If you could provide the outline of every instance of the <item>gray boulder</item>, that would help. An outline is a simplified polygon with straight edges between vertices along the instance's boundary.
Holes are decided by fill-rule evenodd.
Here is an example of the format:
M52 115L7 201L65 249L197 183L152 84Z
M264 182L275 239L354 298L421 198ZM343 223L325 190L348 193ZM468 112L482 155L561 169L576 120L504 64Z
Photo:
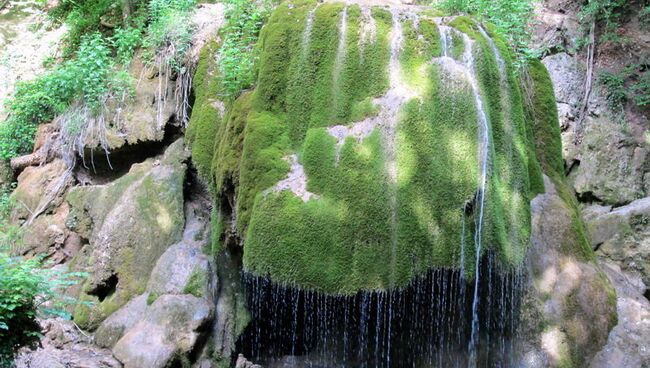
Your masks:
M612 209L611 207L595 205L587 207L583 212L592 246L600 257L615 262L625 271L640 276L646 285L650 284L650 197L634 201L628 205Z
M131 300L124 306L104 320L95 333L95 341L98 345L103 347L112 348L123 335L132 327L143 318L147 309L147 304L148 294L145 293Z
M191 295L165 295L160 297L147 309L145 318L133 326L116 344L113 350L115 357L124 364L124 368L138 368L142 367L155 368L164 368L176 357L188 354L194 347L201 333L213 316L213 309L210 303L204 299L195 297Z
M647 289L641 280L625 273L615 264L603 263L603 268L608 277L612 282L617 292L618 325L610 332L607 344L594 358L591 364L591 368L630 367L650 367L650 303L642 294Z
M597 264L581 229L581 220L574 205L562 197L562 192L566 193L566 187L560 192L549 178L545 177L546 193L536 196L531 204L532 218L532 243L528 257L530 281L529 290L523 301L521 329L522 342L520 347L522 367L561 366L585 366L606 342L609 331L616 323L616 296L613 288Z
M132 166L128 174L107 185L97 185L72 188L66 198L71 207L66 223L70 229L89 241L89 245L73 259L73 269L87 272L89 276L79 295L80 302L74 312L74 320L84 328L94 330L99 323L134 297L145 292L149 277L159 257L173 244L181 239L184 223L184 185L188 153L184 149L183 140L178 140L166 149L164 155Z

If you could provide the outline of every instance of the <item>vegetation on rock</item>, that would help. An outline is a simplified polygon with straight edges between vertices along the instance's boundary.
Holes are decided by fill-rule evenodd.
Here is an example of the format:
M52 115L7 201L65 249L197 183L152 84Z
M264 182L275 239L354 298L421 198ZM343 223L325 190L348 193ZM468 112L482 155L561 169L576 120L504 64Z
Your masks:
M0 234L0 368L13 368L14 355L22 346L35 346L40 338L41 329L37 319L43 317L69 317L65 307L76 302L74 298L64 295L64 291L69 287L75 284L80 277L85 277L84 273L69 273L62 269L54 269L40 257L28 259L10 254L9 250L16 241L15 232L10 229L3 218Z
M260 33L256 88L227 105L223 120L205 113L193 117L194 129L215 130L213 148L204 136L197 164L203 172L208 165L208 153L213 152L210 179L217 197L234 190L237 228L245 237L244 266L248 272L271 276L275 281L333 293L352 293L364 288L373 290L404 286L431 267L464 267L470 276L474 257L464 257L461 265L461 243L466 243L466 254L472 254L474 213L464 214L463 207L473 201L477 187L477 137L476 109L469 84L449 85L442 81L457 78L430 60L441 55L440 34L435 23L423 16L416 25L409 19L400 19L405 44L399 56L400 77L419 95L405 104L399 113L396 134L397 183L391 183L386 171L390 149L380 128L359 139L348 137L339 142L327 129L338 125L349 126L365 119L383 118L374 100L389 90L389 63L395 15L379 7L372 7L369 15L356 5L319 4L306 0L298 0L280 5ZM472 56L476 59L477 79L491 125L491 162L485 240L489 248L500 255L504 265L515 266L523 260L530 232L529 199L544 188L532 138L532 128L526 125L522 94L513 57L495 28L487 28L504 62L503 77L493 49L470 18L459 17L451 25L477 43ZM315 196L305 201L289 191L272 189L293 169L289 161L292 153L304 169L306 190ZM459 32L454 33L453 54L461 59L465 44ZM197 90L197 96L216 96L216 88L204 82ZM199 67L201 80L205 79L203 71L216 61L206 56Z

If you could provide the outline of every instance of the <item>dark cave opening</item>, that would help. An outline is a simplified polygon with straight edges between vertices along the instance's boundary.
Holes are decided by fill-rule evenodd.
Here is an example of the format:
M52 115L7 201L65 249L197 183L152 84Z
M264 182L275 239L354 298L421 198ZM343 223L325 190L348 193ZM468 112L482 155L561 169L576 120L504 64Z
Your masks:
M166 148L182 135L181 127L169 122L165 127L163 139L159 141L154 141L138 142L134 144L127 144L122 147L111 151L107 154L102 148L97 148L93 149L87 148L84 151L84 159L78 159L77 167L75 169L75 176L82 185L99 185L108 183L128 173L133 164L140 163L164 153Z
M379 292L362 292L348 296L335 296L278 285L267 278L248 275L243 276L247 292L247 304L252 320L237 343L237 351L251 360L268 368L279 367L442 367L469 366L469 343L471 336L474 281L465 279L458 270L434 269L414 281L405 289ZM492 257L486 256L482 262L479 289L479 324L478 367L507 367L515 365L513 347L524 278L521 271L502 272Z
M115 293L119 280L117 274L113 274L105 280L91 291L87 294L97 296L100 302L104 301L108 297Z

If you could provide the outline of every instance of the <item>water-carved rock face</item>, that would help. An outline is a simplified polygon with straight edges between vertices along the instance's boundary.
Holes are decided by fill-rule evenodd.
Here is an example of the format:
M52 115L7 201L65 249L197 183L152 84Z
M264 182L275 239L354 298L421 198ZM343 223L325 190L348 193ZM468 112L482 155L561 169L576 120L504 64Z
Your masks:
M236 185L234 212L244 245L244 267L247 272L271 277L274 281L336 294L350 294L362 290L382 290L402 287L432 268L457 268L470 280L477 273L476 260L488 251L496 253L502 265L519 266L529 242L531 183L540 183L539 168L526 132L521 94L507 46L472 20L460 17L448 22L428 16L422 7L329 3L302 1L279 6L262 32L258 82L254 91L239 97L218 129L213 164L199 162L199 166L212 167L217 192Z

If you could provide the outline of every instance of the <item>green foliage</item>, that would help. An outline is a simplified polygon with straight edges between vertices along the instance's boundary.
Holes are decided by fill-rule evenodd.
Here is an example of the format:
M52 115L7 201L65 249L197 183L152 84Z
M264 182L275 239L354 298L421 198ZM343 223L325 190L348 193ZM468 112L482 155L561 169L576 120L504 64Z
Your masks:
M535 55L529 45L531 37L531 30L533 18L533 0L443 0L435 5L448 14L470 14L477 18L479 21L491 23L496 26L496 31L501 35L508 40L509 46L517 52L519 66L527 58Z
M615 111L621 111L625 106L628 101L633 101L637 106L642 108L650 105L650 72L639 64L630 64L621 71L617 73L605 71L600 73L598 80L605 88L605 94L610 108Z
M604 71L599 75L598 80L605 88L606 92L606 97L609 107L613 110L617 111L622 109L627 99L627 93L625 85L625 78L620 74L616 74Z
M84 275L77 273L67 273L57 270L44 268L41 258L26 259L9 255L6 251L0 251L0 367L11 367L14 353L22 346L33 346L38 340L40 333L40 328L36 320L36 316L53 316L70 318L62 308L74 301L60 294L67 288L76 283L76 278Z
M149 23L146 30L146 36L141 44L148 50L147 56L151 62L163 69L171 68L175 71L181 71L185 65L184 58L191 45L191 38L194 31L193 24L190 19L191 15L190 11L196 4L195 0L154 0L149 3L148 10L148 19Z
M118 62L125 64L129 63L136 49L141 45L142 33L142 27L130 27L128 26L123 28L117 28L111 38L112 44L115 49Z
M647 6L643 7L639 13L639 19L641 23L644 28L648 28L650 25L650 5L645 5Z
M156 21L168 16L172 13L177 12L187 12L193 9L196 5L197 1L195 0L150 0L148 4L148 16L151 21Z
M255 64L258 57L255 46L261 28L270 12L271 6L271 1L227 0L226 23L222 29L223 43L218 54L220 69L222 93L225 97L234 98L244 89L252 85L255 79Z
M627 0L589 0L586 4L582 6L578 15L579 20L584 27L588 27L592 22L596 22L601 25L604 31L601 37L602 41L611 40L615 40L616 34L613 32L619 27L621 19L624 13L629 5Z
M645 107L650 106L650 70L645 70L637 76L637 80L633 83L631 88L634 93L634 99L635 103L639 106Z
M102 19L110 18L114 21L119 21L122 14L121 7L121 2L117 2L110 0L61 0L57 6L50 11L51 16L57 19L64 20L69 29L65 37L65 42L64 55L69 57L73 55L82 42L82 38L87 34L103 30L101 23Z
M87 121L104 113L111 99L120 103L132 92L132 83L128 73L114 62L113 55L117 56L117 61L124 66L128 64L136 49L142 45L148 48L153 62L164 68L171 67L177 71L183 68L185 54L189 47L192 33L189 11L195 6L195 0L154 0L149 2L146 15L140 14L144 4L138 0L130 3L136 13L116 29L110 39L98 32L100 20L108 13L121 13L123 3L82 1L76 2L63 0L53 11L53 15L66 20L70 28L68 36L68 51L71 57L61 65L32 81L19 84L7 104L9 118L0 127L0 159L8 159L31 151L34 134L39 124L50 121L60 114L67 113L63 130L72 142L82 132ZM145 18L148 23L146 38L141 42Z
M75 57L65 62L55 69L32 81L20 83L6 105L10 116L0 127L0 158L7 159L32 151L34 133L38 125L51 120L56 116L64 112L71 103L80 102L97 114L104 107L107 95L120 95L129 91L130 87L123 73L112 72L114 66L111 55L111 50L106 40L98 33L92 33L83 37Z

